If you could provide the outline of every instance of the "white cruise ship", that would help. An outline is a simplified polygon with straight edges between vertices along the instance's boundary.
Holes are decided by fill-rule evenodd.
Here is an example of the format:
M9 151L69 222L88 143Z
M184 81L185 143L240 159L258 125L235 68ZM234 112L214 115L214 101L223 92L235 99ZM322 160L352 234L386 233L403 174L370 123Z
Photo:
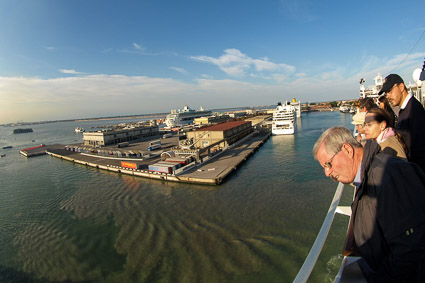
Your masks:
M195 118L210 116L212 115L212 112L208 110L204 110L201 106L200 110L194 110L189 107L186 104L183 109L184 110L171 110L171 113L166 116L165 123L169 128L178 127L186 125L192 124Z
M290 105L290 103L286 101L284 105L283 105L279 102L277 107L273 114L272 129L272 133L273 135L277 135L294 134L295 130L295 112L296 112L294 107Z

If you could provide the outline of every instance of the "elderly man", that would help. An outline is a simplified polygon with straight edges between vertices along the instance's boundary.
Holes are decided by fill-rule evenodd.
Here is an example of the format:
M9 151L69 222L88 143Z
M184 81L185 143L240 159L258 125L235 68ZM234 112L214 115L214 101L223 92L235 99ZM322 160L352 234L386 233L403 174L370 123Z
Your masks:
M425 173L425 112L424 108L419 101L414 98L409 94L402 78L396 74L391 74L386 77L382 88L379 93L380 94L385 93L392 106L399 106L400 108L396 130L401 133L408 149L408 160L419 165Z
M358 264L369 282L425 282L425 175L417 165L380 152L380 147L376 142L368 141L364 148L355 139L349 129L342 127L333 127L324 132L314 145L313 154L323 168L326 176L345 184L353 183L357 188L355 199L352 205L352 219L354 240L357 251L365 259Z

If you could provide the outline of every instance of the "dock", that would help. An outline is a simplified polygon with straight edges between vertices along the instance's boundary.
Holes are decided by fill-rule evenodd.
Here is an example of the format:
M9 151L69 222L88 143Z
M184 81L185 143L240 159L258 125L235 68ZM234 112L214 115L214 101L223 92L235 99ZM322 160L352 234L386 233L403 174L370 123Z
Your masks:
M256 151L270 136L270 131L262 131L252 135L246 139L224 151L220 152L199 164L193 164L186 166L185 170L171 174L148 171L147 169L148 165L160 161L160 155L154 156L148 159L132 159L132 162L137 162L144 169L133 169L121 167L121 161L125 161L130 160L125 158L109 158L102 156L71 151L65 149L65 145L52 145L25 151L28 157L42 154L46 154L64 160L79 164L113 172L141 177L167 181L213 185L219 185L234 171Z

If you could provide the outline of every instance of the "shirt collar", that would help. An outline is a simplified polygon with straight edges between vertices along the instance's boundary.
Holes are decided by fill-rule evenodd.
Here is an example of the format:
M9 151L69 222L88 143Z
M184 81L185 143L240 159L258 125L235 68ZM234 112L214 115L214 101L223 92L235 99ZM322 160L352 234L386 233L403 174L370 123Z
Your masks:
M407 105L409 101L412 97L412 94L409 93L406 97L404 101L400 107L400 109L404 109Z
M361 168L362 166L361 163L358 169L357 173L353 181L353 185L357 187L358 188L360 186L361 182Z

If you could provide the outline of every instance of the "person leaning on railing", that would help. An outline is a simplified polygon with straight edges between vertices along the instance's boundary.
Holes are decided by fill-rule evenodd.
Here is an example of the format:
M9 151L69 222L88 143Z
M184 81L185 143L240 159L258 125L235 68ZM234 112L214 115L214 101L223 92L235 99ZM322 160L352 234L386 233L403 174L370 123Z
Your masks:
M364 136L365 131L364 127L365 121L366 112L359 112L352 116L353 122L352 120L351 124L355 125L356 130L357 134L356 139L357 141L363 144L365 143L365 134Z
M398 106L400 107L396 129L399 133L403 135L404 140L408 149L408 160L419 165L425 173L425 132L424 128L425 122L425 111L423 105L408 92L403 80L398 74L391 74L386 77L382 88L379 93L379 95L385 93L389 101L393 107Z
M367 113L365 117L364 132L366 139L373 139L381 146L381 150L386 153L397 157L402 158L407 160L407 148L405 144L402 136L393 129L390 125L390 118L386 110L378 108L374 108Z
M363 258L357 262L368 282L425 282L425 174L417 165L381 152L379 144L369 139L364 147L354 138L350 130L344 127L334 127L325 131L316 142L313 149L313 155L323 168L325 175L336 181L346 184L353 183L357 188L352 207L351 223L353 228L348 238L354 239L346 249L356 253Z

